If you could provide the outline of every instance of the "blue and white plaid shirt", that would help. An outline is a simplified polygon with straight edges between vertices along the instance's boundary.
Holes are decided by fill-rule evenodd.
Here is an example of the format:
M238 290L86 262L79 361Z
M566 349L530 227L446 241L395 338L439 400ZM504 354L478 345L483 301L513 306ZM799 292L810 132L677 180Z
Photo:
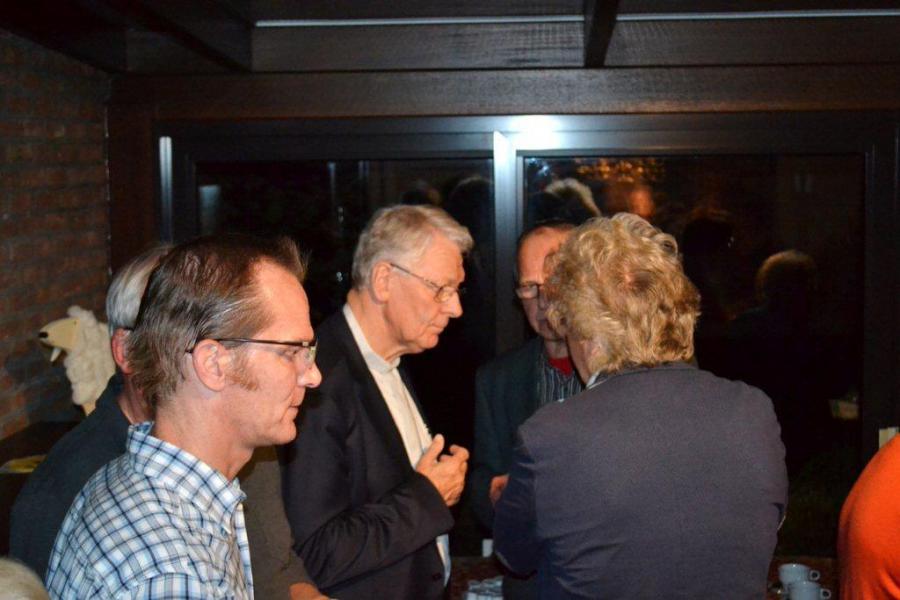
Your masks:
M98 471L88 482L73 502L55 542L46 578L51 598L68 600L89 598L196 599L226 598L253 600L250 556L242 505L244 495L236 481L229 482L222 474L186 452L151 435L152 422L131 426L128 436L127 452Z

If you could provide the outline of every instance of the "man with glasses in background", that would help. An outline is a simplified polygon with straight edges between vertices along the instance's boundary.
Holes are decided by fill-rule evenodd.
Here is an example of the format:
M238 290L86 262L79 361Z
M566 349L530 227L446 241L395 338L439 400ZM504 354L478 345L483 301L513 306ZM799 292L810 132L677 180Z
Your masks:
M309 305L301 283L306 270L293 243L285 239L273 241L237 236L199 239L174 248L160 263L150 279L137 321L125 345L133 380L157 420L130 427L125 454L106 465L91 478L73 502L54 545L47 574L48 588L52 598L253 598L254 590L243 508L244 495L235 477L257 448L289 442L296 435L295 419L307 388L316 387L322 378L314 362L316 344L309 318Z
M494 515L493 508L507 482L518 427L541 406L563 400L581 391L583 386L571 362L565 340L552 329L546 318L546 300L543 294L546 258L556 251L574 229L574 224L554 222L539 225L523 234L519 240L517 254L517 285L516 290L529 324L538 336L479 369L476 378L475 438L470 493L473 509L481 524L490 532ZM533 580L505 577L504 582L504 597L514 599L537 598L537 587Z
M315 582L325 592L342 600L380 598L426 600L443 597L449 574L449 552L446 534L454 523L449 508L458 502L463 489L468 453L463 447L449 446L449 454L442 454L445 443L442 435L431 436L408 378L399 366L401 356L433 348L450 319L462 315L458 288L464 281L463 254L473 246L470 233L439 208L422 206L396 206L378 210L361 234L353 258L353 285L343 308L318 327L320 351L318 361L327 382L310 397L298 422L299 437L286 448L285 503L297 548Z

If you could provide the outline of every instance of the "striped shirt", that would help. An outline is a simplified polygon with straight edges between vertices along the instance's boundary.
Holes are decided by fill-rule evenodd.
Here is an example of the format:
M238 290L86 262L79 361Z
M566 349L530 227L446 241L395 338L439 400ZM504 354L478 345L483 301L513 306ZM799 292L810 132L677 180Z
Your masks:
M578 375L574 370L567 375L551 365L546 350L543 346L538 359L537 371L539 375L538 384L538 398L540 407L555 402L561 402L572 396L581 392L584 387Z
M56 599L91 598L194 599L227 598L253 600L253 588L249 551L242 505L244 496L236 480L230 482L220 473L188 453L151 435L152 422L132 426L129 430L126 453L99 470L88 482L73 502L55 542L46 578L50 597Z

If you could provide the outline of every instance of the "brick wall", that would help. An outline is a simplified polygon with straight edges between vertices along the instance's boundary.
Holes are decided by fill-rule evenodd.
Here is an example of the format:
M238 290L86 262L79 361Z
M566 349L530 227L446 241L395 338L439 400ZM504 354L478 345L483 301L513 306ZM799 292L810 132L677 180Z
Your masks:
M92 310L101 320L108 275L109 192L106 159L106 105L110 82L107 74L0 29L0 439L35 421L73 419L79 414L71 405L71 390L62 365L48 363L49 351L37 341L36 333L47 321L66 316L66 309L73 303Z

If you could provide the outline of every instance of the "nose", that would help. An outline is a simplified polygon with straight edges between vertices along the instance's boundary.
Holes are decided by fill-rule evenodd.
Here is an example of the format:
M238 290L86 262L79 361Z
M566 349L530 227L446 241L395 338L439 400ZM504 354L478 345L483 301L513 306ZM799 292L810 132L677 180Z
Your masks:
M458 318L463 314L463 310L461 304L460 294L457 292L452 295L446 302L442 304L442 310L452 318Z
M545 294L544 287L544 283L538 285L538 294L537 299L538 301L538 305L541 310L546 310L549 304L549 302Z
M306 368L298 377L297 383L300 387L313 388L318 387L322 380L322 376L320 371L315 363Z

